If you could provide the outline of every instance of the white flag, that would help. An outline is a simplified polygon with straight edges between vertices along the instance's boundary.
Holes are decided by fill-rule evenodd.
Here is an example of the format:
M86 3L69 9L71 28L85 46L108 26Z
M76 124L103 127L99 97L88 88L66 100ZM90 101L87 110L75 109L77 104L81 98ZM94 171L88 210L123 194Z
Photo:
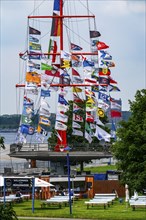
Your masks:
M92 138L90 134L86 131L85 132L85 137L88 141L90 144L92 142Z
M73 129L72 135L81 136L83 136L83 132L79 130L75 129Z
M55 129L58 130L67 130L67 125L64 124L64 123L57 121L56 121L55 125Z
M107 132L101 128L97 125L96 126L96 131L94 135L95 136L100 140L102 140L102 139L106 141L106 142L110 142L111 135Z
M72 127L75 128L81 128L81 125L74 121L73 122Z

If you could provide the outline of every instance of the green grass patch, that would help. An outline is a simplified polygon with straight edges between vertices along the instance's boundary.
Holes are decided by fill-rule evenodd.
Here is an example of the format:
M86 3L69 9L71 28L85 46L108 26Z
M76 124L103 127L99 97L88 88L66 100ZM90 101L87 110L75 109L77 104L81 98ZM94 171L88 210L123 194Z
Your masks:
M102 165L104 166L89 167L85 167L84 170L85 171L91 171L91 173L106 173L107 170L117 170L116 165L104 165L106 166Z
M65 207L64 205L61 209L56 206L52 206L44 208L41 208L41 201L39 200L35 200L35 204L34 213L32 213L32 201L27 201L20 203L14 204L14 209L16 212L17 216L21 216L21 217L25 216L36 217L60 218L75 218L86 219L107 220L146 220L146 209L144 208L137 208L134 212L130 206L128 206L124 201L121 205L118 200L114 202L114 204L109 207L105 209L104 210L103 206L99 206L89 207L89 209L87 209L87 207L85 203L88 199L82 199L78 201L74 201L74 203L72 206L72 213L70 216L70 211L69 206Z

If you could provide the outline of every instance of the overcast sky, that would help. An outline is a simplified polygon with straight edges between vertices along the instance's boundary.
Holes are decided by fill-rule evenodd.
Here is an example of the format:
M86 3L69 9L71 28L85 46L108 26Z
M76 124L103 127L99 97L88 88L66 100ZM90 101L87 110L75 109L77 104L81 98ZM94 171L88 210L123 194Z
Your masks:
M146 54L146 10L146 0L121 0L89 0L89 8L96 16L96 22L97 28L102 35L100 39L111 47L107 50L113 57L116 67L111 69L112 74L111 76L118 82L118 86L121 90L121 92L114 94L115 97L121 98L123 103L122 110L129 110L128 100L134 100L134 96L137 90L140 89L146 88L146 70L145 66ZM1 39L0 75L0 114L14 114L18 113L17 110L16 91L15 86L19 81L19 58L18 54L25 49L27 21L27 16L33 11L34 5L34 0L0 0L1 8L1 23L0 27ZM52 1L46 0L43 15L52 14ZM79 5L78 10L81 7L80 0L74 2ZM43 1L36 1L37 6ZM84 5L86 1L82 1Z

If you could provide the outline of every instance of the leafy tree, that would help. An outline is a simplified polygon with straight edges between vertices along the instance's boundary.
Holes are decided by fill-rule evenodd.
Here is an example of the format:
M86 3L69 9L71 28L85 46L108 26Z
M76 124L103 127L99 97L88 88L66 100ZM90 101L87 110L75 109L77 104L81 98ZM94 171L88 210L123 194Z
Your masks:
M132 191L135 189L139 192L143 190L146 186L146 91L144 88L142 91L138 90L135 95L135 100L133 101L129 101L131 113L132 113L131 116L127 122L124 121L120 122L120 127L117 132L118 141L112 146L112 150L113 154L118 161L117 166L118 164L118 169L122 170L121 178L121 182L124 184L128 184Z
M1 137L0 135L0 148L5 149L4 138L5 137Z

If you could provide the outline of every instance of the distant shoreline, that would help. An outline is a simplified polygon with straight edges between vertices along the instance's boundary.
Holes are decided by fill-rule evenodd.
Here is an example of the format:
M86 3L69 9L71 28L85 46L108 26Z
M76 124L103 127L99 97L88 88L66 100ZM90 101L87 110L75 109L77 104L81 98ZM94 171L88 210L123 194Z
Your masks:
M10 133L15 132L13 133L17 132L17 129L0 129L0 133Z

